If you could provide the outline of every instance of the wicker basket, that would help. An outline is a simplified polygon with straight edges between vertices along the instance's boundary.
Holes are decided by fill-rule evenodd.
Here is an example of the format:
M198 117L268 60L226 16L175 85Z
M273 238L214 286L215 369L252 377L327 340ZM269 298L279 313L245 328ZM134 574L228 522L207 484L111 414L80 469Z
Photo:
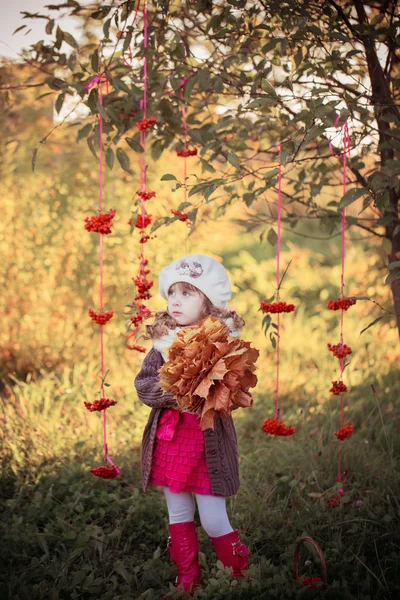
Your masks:
M294 559L294 577L297 581L299 577L299 571L298 567L299 563L299 558L301 546L307 542L311 544L314 550L318 556L320 560L321 564L322 578L324 584L327 585L327 570L325 558L323 553L320 547L316 541L310 537L303 537L297 541L295 548Z

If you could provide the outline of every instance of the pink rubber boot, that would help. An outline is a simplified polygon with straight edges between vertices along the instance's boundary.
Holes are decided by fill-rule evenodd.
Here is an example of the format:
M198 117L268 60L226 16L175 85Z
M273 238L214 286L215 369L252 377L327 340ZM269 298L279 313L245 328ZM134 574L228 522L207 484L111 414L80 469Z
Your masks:
M179 589L182 589L192 594L200 583L200 565L198 556L199 552L199 548L195 521L172 524L169 525L170 536L168 542L168 548L171 559L176 565L178 570L178 575L175 584Z
M217 557L224 565L224 566L232 568L232 577L237 578L246 577L241 571L247 569L248 565L248 549L240 540L238 530L235 530L223 536L210 538L213 544Z

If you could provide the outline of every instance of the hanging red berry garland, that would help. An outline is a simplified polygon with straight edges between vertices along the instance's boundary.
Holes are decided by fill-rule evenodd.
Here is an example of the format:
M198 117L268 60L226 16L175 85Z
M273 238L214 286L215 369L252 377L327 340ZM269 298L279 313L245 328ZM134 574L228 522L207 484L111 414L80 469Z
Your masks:
M346 208L344 207L341 214L341 298L328 301L327 308L333 311L341 310L340 329L340 341L337 345L328 343L328 348L337 359L338 357L340 364L340 376L338 381L332 381L332 386L329 391L334 395L341 395L340 422L340 428L334 434L340 442L349 438L354 430L353 425L344 425L344 395L348 388L343 381L343 375L345 367L345 356L352 354L352 349L344 343L343 335L344 317L344 312L356 303L356 299L344 297L345 244L346 216ZM343 125L343 153L338 155L334 155L331 142L329 145L331 154L338 158L343 158L343 196L346 192L347 180L347 154L350 149L350 139L347 120ZM341 464L341 444L338 445L338 459L337 484L341 486L339 490L339 496L335 494L327 499L326 504L327 508L334 508L341 505L339 497L344 495L344 491L342 483ZM340 114L336 119L334 125L336 126L340 119Z
M277 314L277 320L276 365L275 415L274 418L269 418L264 421L261 427L263 431L271 435L284 437L293 435L297 430L293 427L288 426L279 420L279 415L280 411L279 404L279 378L280 356L280 314L286 312L286 313L293 312L295 308L293 304L288 304L280 300L280 290L283 279L281 281L280 270L281 229L281 188L282 174L281 151L281 144L278 144L279 152L278 181L278 204L277 227L277 267L276 271L277 291L275 302L260 302L260 309L268 315L263 319L263 324L269 324L271 318L268 313Z
M113 316L113 311L107 311L103 312L103 236L111 234L112 221L117 211L112 209L107 213L103 213L103 120L101 112L99 113L99 215L84 218L85 228L88 232L94 232L99 234L100 257L100 312L96 313L92 308L89 308L89 316L100 328L101 379L100 400L96 400L92 403L88 402L84 402L85 408L91 412L98 411L103 411L103 440L104 462L109 464L89 469L91 473L104 479L112 479L120 475L120 471L108 455L106 417L106 409L118 403L116 401L105 397L105 385L106 385L104 341L103 330L105 325ZM103 103L102 84L106 82L106 92L108 95L108 82L106 78L103 74L99 74L90 81L85 87L87 91L98 84L98 93L100 107Z
M145 0L143 7L143 25L144 29L143 36L144 41L143 72L143 98L140 102L140 108L143 112L143 118L137 121L136 125L140 133L140 141L143 151L140 155L140 189L135 193L140 199L141 212L128 220L132 232L135 228L139 229L141 250L139 257L139 267L137 276L132 279L136 287L136 295L131 304L128 305L131 310L131 315L129 321L128 330L133 329L128 335L128 340L135 338L143 320L151 316L151 310L140 301L148 300L152 297L149 291L154 285L153 280L147 280L151 269L147 269L148 261L145 257L144 245L156 236L151 236L144 231L153 221L152 215L146 214L145 203L156 197L156 193L147 189L146 139L146 131L157 123L156 118L147 116L147 57L148 35L147 0ZM127 349L145 353L147 349L140 345L127 343ZM136 9L134 20L135 22L140 6L139 0ZM132 64L132 53L130 48L130 61Z

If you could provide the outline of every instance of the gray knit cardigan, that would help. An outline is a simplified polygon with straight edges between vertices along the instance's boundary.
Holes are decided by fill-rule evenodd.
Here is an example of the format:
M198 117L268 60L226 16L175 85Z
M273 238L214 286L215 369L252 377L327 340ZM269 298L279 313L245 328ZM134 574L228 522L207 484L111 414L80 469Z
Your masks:
M204 438L206 458L212 493L218 495L226 497L237 493L240 484L239 479L239 467L237 438L232 416L228 418L215 417L214 430L208 428L203 432ZM144 430L142 442L142 484L145 492L149 482L155 437L157 427L161 413L166 408L178 408L178 405L172 394L163 392L158 384L159 378L158 370L164 362L162 354L153 347L146 356L144 360L140 371L135 378L134 383L140 401L152 408L149 418Z

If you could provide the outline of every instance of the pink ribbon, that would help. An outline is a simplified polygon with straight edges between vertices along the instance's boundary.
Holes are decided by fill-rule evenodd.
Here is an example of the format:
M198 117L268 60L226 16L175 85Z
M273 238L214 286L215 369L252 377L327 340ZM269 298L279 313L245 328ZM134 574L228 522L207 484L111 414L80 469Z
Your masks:
M184 180L183 190L184 192L184 201L187 202L187 187L186 183L187 173L187 159L186 155L187 145L187 121L186 110L184 100L184 95L183 88L187 81L187 78L184 78L180 84L180 97L182 101L182 108L181 106L184 132Z
M347 187L347 155L351 147L351 141L347 121L345 121L343 125L343 153L338 155L334 154L332 144L329 143L330 153L337 158L343 158L343 175L342 182L343 196L345 195ZM346 220L346 207L343 206L341 216L341 298L344 298L344 291L345 283L344 279L345 267L345 242ZM341 310L340 331L340 339L341 349L344 345L344 337L343 333L344 327L344 309ZM341 483L341 444L338 445L338 467L337 482ZM340 423L340 428L344 427L344 392L341 396ZM343 356L340 360L340 365L341 371L340 376L340 380L343 380L343 375L345 362L345 358ZM339 123L340 119L340 115L338 115L334 123L335 127Z
M279 303L280 297L280 263L281 241L281 187L282 175L281 152L281 145L280 143L276 146L279 150L278 182L278 204L277 227L277 267L276 271L277 291L277 300ZM276 407L274 419L279 419L279 380L280 358L280 312L277 315L277 341L276 364L276 397L275 401Z
M161 416L159 421L159 425L157 428L156 437L161 440L170 441L173 439L177 425L180 419L180 411L172 409L166 409Z
M100 214L102 214L103 206L103 117L99 112L99 200ZM103 412L103 450L105 460L115 468L119 477L120 473L119 470L108 455L107 444L107 408ZM102 107L103 99L101 85L104 81L106 84L106 90L108 94L108 81L104 74L99 74L90 80L85 87L86 90L89 90L97 84L99 84L99 102ZM100 266L100 288L99 292L100 298L100 312L103 308L103 235L99 235L100 256L99 260ZM100 324L100 339L101 367L102 381L104 380L105 370L104 334L104 326ZM105 399L104 385L101 386L101 398Z
M89 81L85 87L86 90L90 90L93 87L98 83L103 82L107 82L107 78L103 74L99 74L101 75L98 75Z

